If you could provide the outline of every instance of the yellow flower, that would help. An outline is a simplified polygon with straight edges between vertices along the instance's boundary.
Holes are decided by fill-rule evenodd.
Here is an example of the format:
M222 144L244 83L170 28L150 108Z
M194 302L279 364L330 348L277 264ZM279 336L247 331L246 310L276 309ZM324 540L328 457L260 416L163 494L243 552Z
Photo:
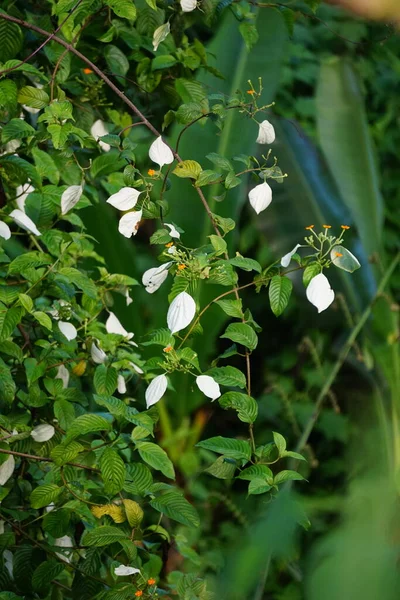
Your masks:
M148 171L148 175L152 177L156 174L156 171L153 169L149 169Z
M335 256L338 257L342 257L343 255L343 254L339 252L335 252Z
M248 89L247 94L251 95L255 95L257 93L253 90L249 90Z
M173 246L175 244L172 242L168 242L170 243L165 244L165 247L169 248Z
M346 225L341 225L341 227L343 230L347 230L350 229L350 226Z
M141 590L139 590L135 592L135 597L141 597L143 595L143 591Z
M173 349L174 348L170 345L169 345L162 350L166 353L167 353L171 352Z
M148 585L154 585L156 582L156 580L152 578L151 578L147 581Z
M310 225L304 228L307 230L311 230L316 226L312 225Z
M83 70L84 74L89 75L87 74L92 74L93 72L93 70L89 68L84 68Z
M328 229L332 227L329 225L325 225L324 223L323 228Z
M182 271L182 270L186 269L186 265L182 263L180 264L178 264L178 270Z

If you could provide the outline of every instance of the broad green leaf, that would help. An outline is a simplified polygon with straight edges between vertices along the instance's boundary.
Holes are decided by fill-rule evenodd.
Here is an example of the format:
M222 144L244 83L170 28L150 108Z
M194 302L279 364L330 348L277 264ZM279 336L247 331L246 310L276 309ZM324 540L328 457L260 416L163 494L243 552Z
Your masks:
M294 471L288 470L284 470L280 472L274 477L274 485L278 485L291 480L304 480L304 477L298 473Z
M42 326L49 330L52 330L52 323L51 318L47 314L42 311L33 311L32 315Z
M286 450L286 441L284 437L280 434L276 432L273 432L273 436L274 442L278 450L280 457Z
M141 463L131 463L127 465L127 472L126 481L123 489L130 493L134 495L139 495L144 496L151 486L153 482L151 471L149 470L147 466Z
M237 392L227 392L217 399L221 407L226 409L230 408L237 410L239 419L244 422L248 423L252 423L256 420L258 413L258 406L256 401L251 397L245 394Z
M253 259L243 257L238 255L234 258L229 260L230 264L246 271L250 271L254 270L261 274L262 269L261 265L257 261Z
M42 150L36 147L32 148L32 153L37 171L42 179L48 179L52 184L57 185L59 182L60 174L58 169L53 159L49 153Z
M207 371L205 374L210 376L214 378L219 384L226 386L238 387L242 389L246 387L246 378L244 374L238 369L232 366L227 366L225 367L215 367Z
M264 482L268 481L271 485L273 480L273 474L270 468L265 465L256 464L242 470L238 476L237 474L237 478L240 479L251 481L255 479L264 480Z
M100 526L93 530L85 533L81 542L83 546L88 546L103 547L122 540L128 539L127 534L122 530L112 526Z
M49 591L50 587L55 584L53 584L53 580L57 578L61 573L64 569L65 565L61 562L56 560L50 560L42 563L35 571L32 578L32 586L35 591L41 594L44 594Z
M177 164L176 168L171 172L181 178L188 178L197 179L200 174L202 170L201 165L197 162L193 160L186 160Z
M98 394L109 395L113 394L117 387L118 371L112 367L103 364L96 367L93 381L95 389Z
M67 434L65 440L65 444L76 438L82 435L110 429L110 422L103 417L99 415L95 414L85 414L76 418L74 422L71 426Z
M16 155L10 155L1 157L1 167L10 179L14 180L18 186L30 181L34 187L39 188L41 187L41 179L36 169L32 164Z
M210 235L209 237L211 244L213 247L217 256L223 254L227 251L227 244L225 240L221 237L216 235Z
M30 251L22 254L16 257L9 265L8 270L9 274L13 274L20 273L27 269L37 268L38 267L51 264L52 260L51 256L42 252L34 251Z
M122 489L125 479L125 465L119 454L114 449L107 447L104 451L101 457L100 464L101 472L104 483L104 489L106 494L115 495Z
M33 305L33 301L31 297L26 294L19 294L18 297L19 301L26 311L29 313L32 311Z
M77 269L70 267L65 267L59 270L59 274L64 276L70 281L78 288L82 290L85 294L91 298L96 299L97 297L97 290L96 286L92 280L83 273Z
M165 347L170 345L173 347L175 344L175 338L171 334L168 329L159 329L154 331L149 334L150 340L142 342L142 346L159 345Z
M117 16L131 20L135 20L136 16L136 8L132 0L106 0L106 3L112 10Z
M129 62L125 54L121 51L119 47L109 44L105 47L104 54L105 58L109 69L114 76L118 75L125 76L129 69Z
M319 264L317 263L313 263L308 266L305 269L303 273L303 283L306 288L312 279L321 272L321 268Z
M5 62L16 57L22 47L23 37L20 27L16 24L2 19L0 21L0 62ZM7 8L4 4L3 9Z
M228 326L224 334L219 337L226 338L245 346L251 350L253 350L257 347L258 340L257 336L255 332L249 325L241 323L233 323Z
M30 496L30 501L32 508L37 509L42 508L55 501L62 492L64 488L59 487L54 484L44 484L40 485L33 490Z
M237 299L233 300L221 299L216 302L222 309L226 314L232 317L241 318L243 317L242 305L242 301Z
M204 472L208 473L219 479L233 479L234 475L237 465L234 459L220 456L217 460L208 467Z
M174 491L164 493L163 495L157 497L150 502L150 505L156 510L164 514L168 517L190 527L198 527L200 524L200 518L195 508L181 495Z
M43 521L43 529L55 538L61 537L65 535L68 531L71 515L71 511L64 509L56 510L58 509L53 509L44 516Z
M33 108L41 109L48 105L50 99L48 95L44 90L31 86L24 86L19 90L18 97L18 102Z
M24 309L21 307L13 307L9 309L5 308L4 306L0 306L0 341L6 340L12 333L15 328L20 322L24 313Z
M110 151L95 158L92 163L91 167L90 172L93 178L96 178L111 174L120 171L122 167L126 166L126 161L121 159L119 153L114 151Z
M218 436L196 443L197 446L223 455L232 459L249 461L251 457L251 448L249 443L245 441Z
M1 132L1 139L4 144L11 140L17 140L21 139L35 135L35 129L30 125L23 120L18 118L10 120L3 128Z
M8 367L4 361L0 357L0 399L9 404L11 404L15 397L16 389L16 385L12 376L10 367Z
M221 179L221 173L211 170L204 170L202 171L201 171L195 183L196 186L199 187L212 184Z
M75 419L75 411L73 403L67 401L67 400L62 399L54 401L54 414L58 421L62 429L67 430L71 426Z
M171 479L175 479L175 474L173 464L164 450L159 446L150 442L138 441L140 442L136 442L136 447L143 461L144 461L155 469L160 471L167 477Z
M65 443L55 446L50 453L51 457L54 461L57 466L61 466L68 463L73 461L78 456L80 452L83 452L84 448L82 445L75 441L70 441L69 443ZM55 404L63 402L67 401L57 401ZM60 422L61 425L61 419Z
M289 302L290 297L293 287L292 281L287 277L278 275L274 275L271 280L269 287L269 297L271 308L273 312L277 317L281 315L287 306Z
M250 481L248 488L248 495L256 495L263 494L267 492L271 489L271 485L267 484L264 479L255 478Z

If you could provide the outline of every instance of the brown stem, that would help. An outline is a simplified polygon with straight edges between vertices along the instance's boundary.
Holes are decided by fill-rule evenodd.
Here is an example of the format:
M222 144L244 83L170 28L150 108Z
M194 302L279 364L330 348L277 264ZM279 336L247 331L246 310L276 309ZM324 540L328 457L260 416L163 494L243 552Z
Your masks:
M53 459L46 457L41 457L34 455L29 454L10 450L6 449L0 448L0 453L5 454L11 455L38 461L54 463ZM80 468L94 472L100 473L100 470L95 468L84 465L77 463L69 462L65 464L79 468Z

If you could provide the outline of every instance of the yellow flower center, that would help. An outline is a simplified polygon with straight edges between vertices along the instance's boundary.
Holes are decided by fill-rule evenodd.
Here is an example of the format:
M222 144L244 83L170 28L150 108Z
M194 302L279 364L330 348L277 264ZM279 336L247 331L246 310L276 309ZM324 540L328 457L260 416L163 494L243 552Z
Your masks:
M247 94L251 95L255 95L256 92L253 90L249 90L248 89Z
M165 247L169 248L173 246L175 244L172 242L168 242L170 243L165 244Z
M343 254L339 252L335 252L335 256L338 257L342 257L343 255Z
M156 172L154 169L149 169L148 171L148 175L150 176L154 176Z
M156 582L156 580L152 578L151 578L147 581L148 585L154 585Z
M89 68L84 68L83 70L84 74L92 74L93 72L93 70Z
M316 226L312 225L310 225L304 228L307 230L311 230Z
M169 345L162 350L166 353L167 353L171 352L173 349L174 348L170 345Z
M141 590L139 590L135 592L135 597L141 597L143 595L143 591Z
M323 227L323 228L328 229L332 228L330 227L332 226L324 224Z
M350 229L350 226L346 225L341 225L341 227L343 230L347 230Z
M186 265L181 263L182 264L178 264L178 270L182 271L182 270L186 269Z

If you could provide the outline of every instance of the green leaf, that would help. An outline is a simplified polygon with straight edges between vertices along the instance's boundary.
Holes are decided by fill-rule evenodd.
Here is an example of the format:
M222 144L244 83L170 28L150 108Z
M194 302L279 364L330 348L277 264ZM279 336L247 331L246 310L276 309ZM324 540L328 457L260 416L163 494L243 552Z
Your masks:
M138 441L136 443L136 447L143 461L145 462L155 469L160 471L167 477L171 479L175 479L175 474L173 464L164 450L159 446L153 443Z
M21 307L13 307L7 310L4 306L0 306L0 341L6 340L12 333L17 325L21 320L25 310Z
M248 423L252 423L256 420L258 413L258 406L256 401L248 395L237 392L227 392L218 399L220 406L225 409L231 408L237 410L239 419L244 422Z
M286 441L284 437L280 434L276 432L273 432L273 436L274 442L278 450L279 454L281 457L286 450Z
M33 306L33 301L31 297L26 294L20 294L19 293L18 298L21 304L28 313L32 312Z
M93 299L97 299L97 289L95 283L88 277L77 269L70 267L65 267L59 270L59 274L64 276L68 278L76 287L80 289L88 296Z
M288 305L290 297L293 287L292 281L288 278L280 275L276 275L272 277L269 288L269 297L271 308L275 316L280 316Z
M95 158L92 163L91 167L90 172L93 178L97 178L103 176L118 172L126 165L126 161L120 158L119 153L117 152L110 151Z
M61 429L68 430L70 426L71 426L75 419L75 412L74 405L66 400L61 399L54 402L54 414L59 422Z
M42 89L37 88L32 86L23 86L19 91L17 99L20 104L23 104L36 109L41 109L48 105L50 99L47 93Z
M57 466L61 466L73 461L79 454L80 452L84 451L84 447L76 441L71 441L71 442L58 445L53 448L50 455L54 462ZM67 402L65 401L57 401L60 402Z
M237 478L240 479L251 481L254 479L260 479L266 481L270 480L271 484L273 480L273 474L270 468L265 465L256 464L249 467L241 471Z
M243 317L242 305L242 301L237 299L233 300L221 299L216 302L222 309L226 314L232 317L241 318Z
M93 381L95 389L98 394L109 395L113 394L117 387L118 371L112 367L102 364L96 368Z
M132 0L106 0L106 3L112 10L117 16L131 20L136 20L136 8Z
M246 378L244 374L238 369L232 366L228 366L224 367L216 367L209 370L204 374L211 376L220 384L226 386L230 386L242 388L242 389L246 387Z
M159 55L154 58L152 62L152 66L151 67L153 71L161 69L164 69L169 68L177 63L177 59L174 56L170 55Z
M21 349L18 345L11 341L4 341L0 342L0 353L7 354L5 355L11 356L16 359L19 363L22 363L23 359L23 353Z
M40 485L33 490L30 496L30 500L32 508L37 509L42 508L55 501L62 492L64 488L59 487L54 484L43 484L45 485Z
M42 326L51 331L52 329L52 322L50 316L45 313L41 311L33 311L32 315Z
M65 565L56 560L50 560L42 563L35 571L32 578L32 586L34 590L40 594L45 594L50 588L53 584L53 580L57 578L61 573L64 569Z
M34 128L23 120L18 118L14 118L9 121L2 129L1 134L2 143L6 143L11 140L17 140L32 136L36 133Z
M185 525L191 527L198 527L200 524L200 518L195 508L181 495L174 491L170 491L152 500L150 504L154 509L164 514L168 517Z
M4 80L0 82L0 108L3 108L12 112L15 110L17 102L17 93L18 89L14 81L10 80Z
M16 389L16 385L12 376L11 371L4 361L0 357L0 399L9 404L11 404L15 397Z
M259 273L263 272L260 264L256 260L240 256L236 256L236 257L229 260L229 263L233 265L246 271L251 271L253 270Z
M306 458L300 454L296 452L292 451L286 451L281 454L282 459L284 457L293 458L297 460L307 461L306 460Z
M161 347L166 347L170 345L173 347L175 343L175 338L168 329L161 328L163 329L158 329L154 331L149 334L150 340L141 343L143 346L158 345L163 346Z
M153 482L153 480L151 472L146 465L139 463L131 463L127 465L128 474L127 475L125 484L123 489L130 493L134 495L139 495L143 496L147 493Z
M197 162L193 160L186 160L177 164L176 168L171 172L181 178L188 178L197 179L200 174L202 170L201 165Z
M252 23L248 22L242 22L239 26L239 30L245 42L248 51L250 51L257 42L259 37L256 26Z
M196 187L201 187L207 185L212 184L220 180L221 178L221 173L211 170L203 170L199 175L195 183Z
M43 519L43 529L55 538L61 537L65 535L68 531L69 526L70 522L71 513L69 510L63 509L58 510L54 509L46 514Z
M215 477L219 479L232 479L237 466L235 460L221 456L204 471Z
M218 168L225 171L229 171L233 170L233 168L232 164L229 160L222 156L216 153L213 152L206 155L206 158L210 160Z
M57 185L59 182L60 174L58 169L53 159L50 154L36 147L32 148L32 153L37 171L42 179L48 179L52 184Z
M246 441L218 436L198 442L196 446L221 454L232 459L249 461L251 457L251 445Z
M71 426L67 434L65 440L65 444L76 438L87 434L110 429L110 422L103 417L99 415L95 414L85 414L76 418L74 422Z
M241 344L253 351L257 347L258 340L257 336L255 332L249 325L241 323L233 323L228 326L224 334L219 337L229 339L234 342Z
M209 238L212 245L215 251L217 256L223 254L227 251L227 244L225 240L221 237L216 235L210 235Z
M22 47L23 37L20 27L16 24L2 19L0 21L0 62L4 62L15 57L18 54ZM3 9L7 7L4 4Z
M125 465L122 459L114 449L107 447L101 456L100 464L101 472L104 483L104 490L106 494L115 495L122 489L125 479Z
M352 273L361 267L361 266L358 260L351 252L341 245L337 245L332 248L330 255L331 260L335 266L345 271Z
M63 125L57 124L52 124L47 127L48 132L51 136L54 147L57 150L63 147L67 141L70 130L68 124Z
M176 90L181 97L183 102L186 103L194 102L199 103L204 103L204 108L207 112L206 94L204 86L198 81L181 78L175 80L175 86Z
M129 62L126 56L118 47L111 44L109 44L105 47L104 54L105 58L109 69L114 76L117 75L125 76L129 69Z
M255 478L250 481L248 489L248 495L257 495L262 494L268 492L271 488L271 486L269 485L262 479Z
M30 181L34 187L39 188L41 187L41 179L33 165L24 159L14 155L6 156L1 158L1 166L9 177L15 181L20 185Z
M128 537L124 531L115 527L111 526L100 526L93 530L84 534L82 541L82 546L88 546L103 547L122 540L128 539Z
M284 470L280 472L274 477L274 485L278 485L291 480L304 480L304 477L298 473L294 471L288 470Z
M31 252L27 252L18 256L9 264L8 271L9 275L13 274L20 273L28 269L36 268L41 266L48 265L52 263L52 259L49 255L42 252L34 251Z
M226 176L225 181L225 188L228 189L232 189L236 187L241 184L241 180L238 176L237 178L234 171L230 171Z
M321 273L321 268L319 264L317 263L313 263L309 265L308 265L304 271L303 274L303 283L305 287L307 287L313 277L314 277L320 273Z

